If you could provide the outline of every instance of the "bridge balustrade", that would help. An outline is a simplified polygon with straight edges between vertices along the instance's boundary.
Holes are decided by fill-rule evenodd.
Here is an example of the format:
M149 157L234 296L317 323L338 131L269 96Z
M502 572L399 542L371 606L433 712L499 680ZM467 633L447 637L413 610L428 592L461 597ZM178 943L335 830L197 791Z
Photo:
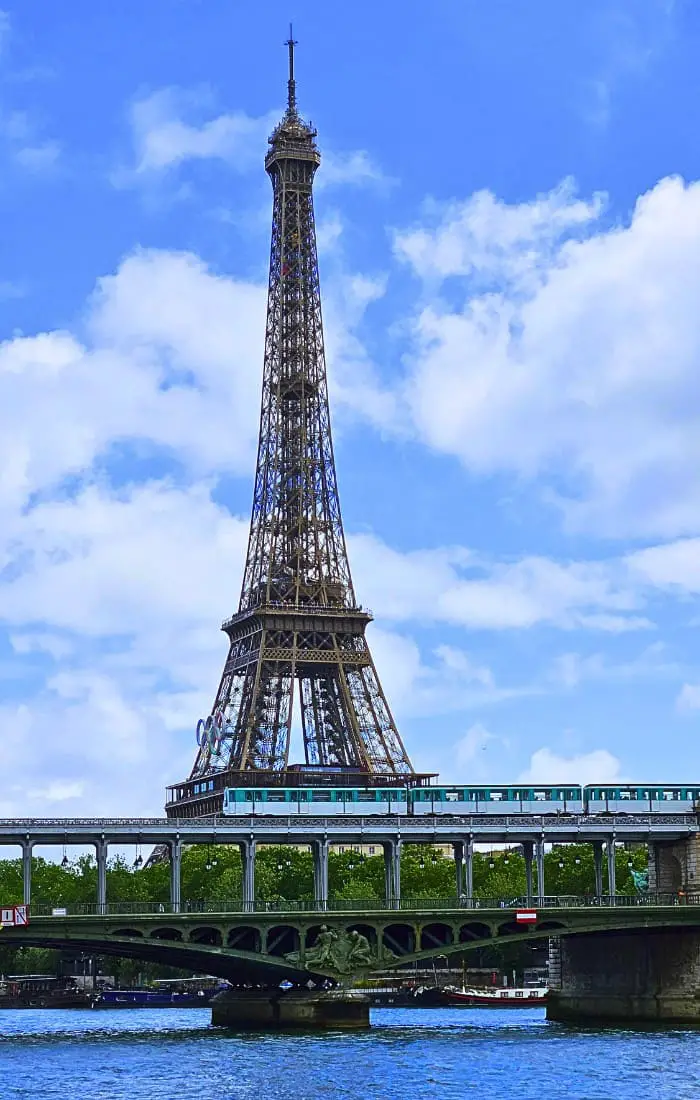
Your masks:
M499 909L516 912L530 907L527 898L502 898L498 897L452 898L401 898L397 903L396 899L329 899L322 908L316 899L266 902L258 900L249 908L242 899L181 901L177 903L147 903L136 901L63 905L59 908L46 904L32 905L31 917L53 917L59 921L62 917L112 915L141 915L178 914L184 917L204 913L232 914L257 913L307 913L342 912L421 911L490 910ZM547 896L537 901L536 909L597 908L620 908L657 906L700 905L700 893L679 894L667 892L659 893L655 892L643 895L619 895L613 896L575 895Z

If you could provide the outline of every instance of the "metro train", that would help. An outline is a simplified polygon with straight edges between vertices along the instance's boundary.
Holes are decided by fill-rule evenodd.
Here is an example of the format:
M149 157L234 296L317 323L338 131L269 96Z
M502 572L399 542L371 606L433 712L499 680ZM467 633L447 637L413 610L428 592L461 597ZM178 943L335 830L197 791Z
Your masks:
M225 788L223 814L229 816L325 816L430 815L449 814L466 815L688 813L700 811L700 785L639 785L600 784L584 786L565 785L513 786L449 786L353 788L329 787L271 788Z

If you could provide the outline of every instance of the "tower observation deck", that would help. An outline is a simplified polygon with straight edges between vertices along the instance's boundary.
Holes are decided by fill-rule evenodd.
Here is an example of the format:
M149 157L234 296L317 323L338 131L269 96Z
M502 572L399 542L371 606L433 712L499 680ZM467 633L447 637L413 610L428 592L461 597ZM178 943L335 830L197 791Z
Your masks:
M189 778L168 788L167 812L171 816L196 817L220 811L225 786L375 785L419 784L428 778L415 774L380 683L364 633L373 616L356 600L343 529L332 445L313 201L313 181L321 160L314 128L297 113L293 40L290 29L287 110L270 137L264 166L272 182L273 210L260 427L249 539L238 612L222 624L231 644L208 725L216 736L204 738ZM289 761L295 693L299 702L299 724L305 759L300 765Z

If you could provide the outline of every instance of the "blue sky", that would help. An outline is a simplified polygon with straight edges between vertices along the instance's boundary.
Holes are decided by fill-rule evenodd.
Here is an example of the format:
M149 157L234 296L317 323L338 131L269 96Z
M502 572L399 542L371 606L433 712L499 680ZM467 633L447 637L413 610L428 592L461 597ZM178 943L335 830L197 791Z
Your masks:
M700 150L697 143L699 10L687 0L592 0L584 6L544 0L435 0L432 5L271 3L253 9L218 0L25 3L5 6L0 35L0 813L156 813L165 785L190 771L196 720L209 711L227 646L218 626L237 606L251 492L262 356L271 190L262 166L267 136L284 105L286 24L295 19L299 109L318 126L323 162L317 178L316 207L339 484L356 588L376 616L370 639L382 679L415 765L461 780L687 778L700 776L700 383Z

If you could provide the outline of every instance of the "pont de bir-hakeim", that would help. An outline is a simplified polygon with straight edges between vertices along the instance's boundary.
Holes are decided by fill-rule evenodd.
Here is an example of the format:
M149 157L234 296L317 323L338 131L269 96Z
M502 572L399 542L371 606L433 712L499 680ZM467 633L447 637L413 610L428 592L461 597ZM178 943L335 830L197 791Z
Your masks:
M270 138L265 163L273 187L273 212L259 442L248 546L238 613L222 624L231 644L208 725L213 736L203 738L191 775L168 789L167 811L170 816L197 817L220 812L225 787L318 785L369 786L419 783L393 719L364 634L372 616L358 604L353 586L342 523L331 435L312 186L321 158L315 141L316 131L297 113L293 39L290 32L287 111ZM298 694L305 759L301 765L289 761L295 690Z

